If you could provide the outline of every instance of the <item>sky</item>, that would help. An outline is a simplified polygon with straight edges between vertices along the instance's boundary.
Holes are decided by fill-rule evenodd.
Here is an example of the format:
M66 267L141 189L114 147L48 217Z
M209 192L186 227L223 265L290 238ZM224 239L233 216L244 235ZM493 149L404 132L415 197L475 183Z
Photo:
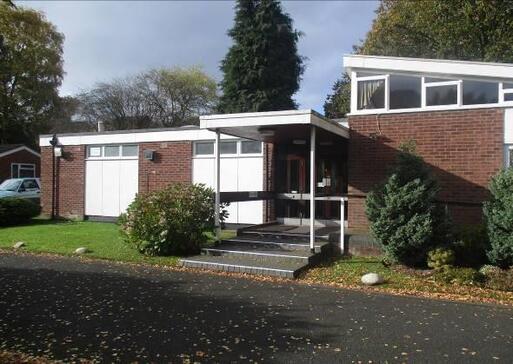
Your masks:
M234 8L233 1L158 1L154 2L124 1L16 1L16 4L41 10L65 37L64 50L64 67L66 74L60 90L61 95L72 95L92 87L96 82L103 82L141 72L150 68L199 65L219 82L222 77L219 66L232 42L226 32L233 26ZM340 77L343 68L342 55L352 52L352 46L364 38L371 25L378 4L373 1L283 1L283 8L293 19L295 28L305 34L298 43L299 53L306 58L306 68L299 91L294 97L301 108L312 108L322 113L325 99L336 79Z

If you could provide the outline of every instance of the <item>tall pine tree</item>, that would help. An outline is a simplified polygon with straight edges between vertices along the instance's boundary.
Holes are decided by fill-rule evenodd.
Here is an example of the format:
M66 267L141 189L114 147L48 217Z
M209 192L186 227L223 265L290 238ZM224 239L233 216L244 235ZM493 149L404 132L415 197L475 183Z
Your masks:
M302 57L297 54L297 43L301 33L294 29L292 20L288 14L284 13L279 2L275 0L238 0L236 7L235 23L232 29L228 33L234 42L221 65L221 69L225 76L221 83L222 95L219 106L220 111L225 113L267 111L294 109L298 107L292 97L298 90L302 74L304 70Z

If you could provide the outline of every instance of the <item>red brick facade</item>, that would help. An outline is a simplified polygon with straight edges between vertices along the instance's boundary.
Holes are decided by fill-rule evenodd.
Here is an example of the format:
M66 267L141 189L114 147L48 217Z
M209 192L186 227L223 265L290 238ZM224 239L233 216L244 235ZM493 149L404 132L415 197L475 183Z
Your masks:
M56 159L56 191L58 191L56 202L56 215L62 217L79 219L83 218L84 214L85 184L85 147L80 145L78 146L68 146L64 147L65 153L64 157ZM42 187L41 196L42 212L47 215L51 215L52 189L52 147L43 147L41 150L41 179Z
M404 141L415 140L417 145L417 151L433 171L441 187L440 200L448 205L456 223L475 223L481 220L481 204L488 196L487 187L490 179L503 165L503 157L504 113L502 109L478 109L472 110L408 113L379 115L349 116L350 135L349 146L349 186L348 190L349 196L348 210L350 227L364 227L368 224L364 211L364 198L369 191L386 177L388 171L394 163L399 144Z
M192 142L167 142L141 143L139 146L139 192L143 193L160 189L171 183L184 182L192 183ZM144 159L143 154L144 150L155 150L155 159L152 161Z
M163 142L161 143L139 143L139 193L160 189L172 182L192 182L192 142ZM65 158L57 158L56 180L58 195L56 206L56 216L83 219L85 211L85 146L64 146ZM51 215L52 187L52 156L51 147L43 147L41 155L42 171L41 177L42 185L41 201L44 215ZM151 161L143 158L143 151L148 149L155 151L155 159Z
M35 168L36 177L40 177L40 157L26 150L23 150L3 156L5 157L0 157L0 183L6 179L12 178L11 171L11 166L13 163L34 164Z

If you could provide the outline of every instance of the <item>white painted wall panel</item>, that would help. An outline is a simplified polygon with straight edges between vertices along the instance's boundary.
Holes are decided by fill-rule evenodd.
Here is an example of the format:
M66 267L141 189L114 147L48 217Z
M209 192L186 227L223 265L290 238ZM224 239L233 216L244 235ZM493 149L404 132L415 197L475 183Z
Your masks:
M102 216L119 216L120 206L119 202L120 200L119 186L120 180L120 165L119 161L115 160L116 161L103 161L102 169L103 169L102 189L103 193L102 206Z
M263 190L263 157L260 156L256 157L221 157L221 192L234 191L259 191ZM260 224L263 220L263 201L251 201L249 202L232 202L228 208L229 216L227 220L228 223L237 223ZM215 162L214 158L204 158L201 157L193 159L193 183L203 183L213 188L214 186L214 180Z
M86 202L85 211L85 215L96 216L117 217L126 210L128 206L133 200L138 190L138 160L88 160L86 163L86 177L85 198Z
M102 173L103 175L102 161L87 161L86 164L85 198L85 215L95 215L102 216L102 200L103 196L102 189Z
M504 131L504 143L507 144L513 144L513 109L507 109L505 110Z
M119 214L124 213L130 204L134 199L138 191L138 160L122 160L124 161L119 161L120 165L119 192Z

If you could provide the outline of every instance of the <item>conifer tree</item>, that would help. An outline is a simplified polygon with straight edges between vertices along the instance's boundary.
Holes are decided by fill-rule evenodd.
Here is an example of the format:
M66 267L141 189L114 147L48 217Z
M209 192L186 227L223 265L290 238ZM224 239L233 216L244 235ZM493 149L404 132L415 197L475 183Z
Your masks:
M301 34L293 28L292 20L288 14L284 13L279 2L275 0L238 0L236 7L235 24L228 34L233 39L233 43L221 65L221 69L224 75L221 87L223 94L221 98L219 107L220 111L225 113L295 109L297 106L292 96L298 91L301 77L304 69L302 57L297 54L297 43Z

